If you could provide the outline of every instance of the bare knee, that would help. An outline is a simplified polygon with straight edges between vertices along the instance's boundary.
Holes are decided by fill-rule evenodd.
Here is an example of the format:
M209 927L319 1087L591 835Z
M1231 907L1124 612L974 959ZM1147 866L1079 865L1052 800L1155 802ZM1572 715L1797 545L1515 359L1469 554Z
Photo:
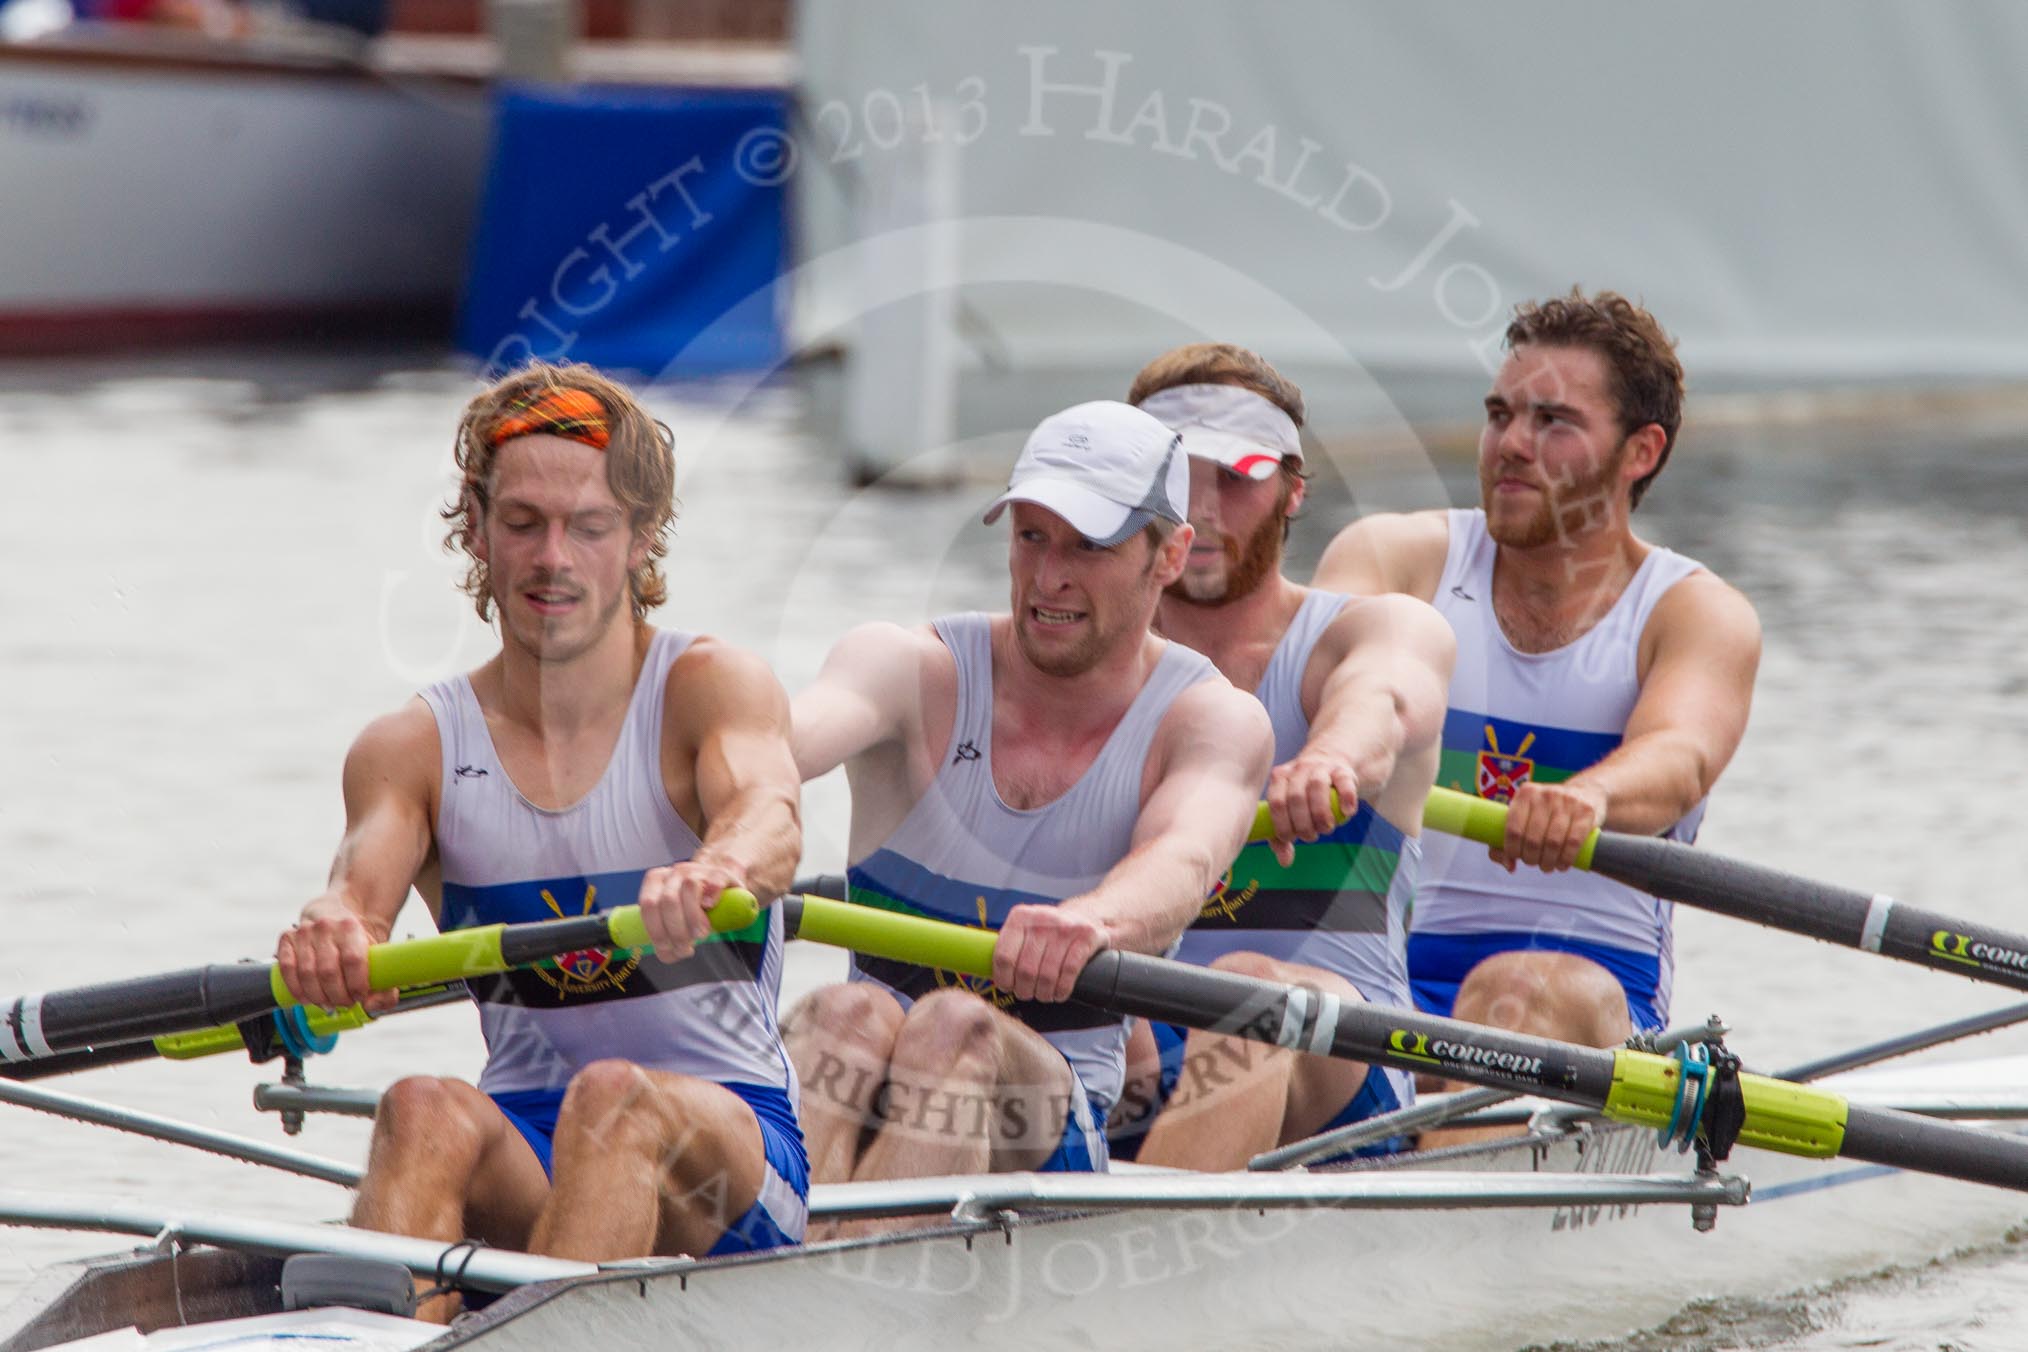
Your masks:
M784 1024L785 1037L795 1041L818 1040L845 1053L884 1060L890 1055L904 1015L898 1001L886 991L868 982L851 982L819 988L800 1001Z
M1454 1017L1465 1021L1604 1045L1623 1039L1629 1026L1624 993L1614 978L1597 964L1574 955L1548 951L1520 951L1493 955L1468 972L1454 1004Z
M655 1124L645 1121L653 1102L649 1073L636 1063L614 1058L592 1062L574 1074L559 1108L555 1136L560 1149L568 1137L583 1137L615 1148L634 1136L649 1138Z
M894 1061L911 1067L942 1072L966 1065L983 1071L997 1065L999 1034L993 1009L977 996L965 991L943 990L930 993L913 1004L902 1021L895 1040Z
M375 1151L389 1149L404 1155L412 1151L426 1151L440 1159L476 1160L487 1144L491 1103L476 1088L459 1080L431 1076L411 1076L396 1082L382 1094L374 1118Z

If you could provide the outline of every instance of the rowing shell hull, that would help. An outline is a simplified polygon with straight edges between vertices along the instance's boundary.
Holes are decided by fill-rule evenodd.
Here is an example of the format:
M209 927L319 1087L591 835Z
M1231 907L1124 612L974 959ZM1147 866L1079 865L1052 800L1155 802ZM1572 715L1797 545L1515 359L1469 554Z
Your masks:
M1725 1168L1753 1180L1749 1205L1719 1208L1714 1232L1695 1233L1685 1206L1398 1210L1143 1210L1005 1219L730 1259L671 1263L521 1288L430 1344L431 1352L552 1352L568 1346L619 1350L858 1346L931 1350L1089 1345L1120 1349L1210 1346L1501 1349L1544 1338L1601 1338L1656 1324L1700 1297L1765 1298L1999 1239L2028 1214L2028 1195L1881 1168L1740 1150ZM0 1317L0 1352L28 1352L135 1323L147 1328L192 1321L272 1312L279 1260L202 1250L173 1265L159 1255L108 1260L48 1273ZM1681 1155L1657 1153L1652 1131L1585 1125L1565 1134L1378 1161L1364 1169L1647 1175L1689 1170ZM1840 1079L1843 1091L1918 1094L1936 1082L1960 1107L2019 1116L2028 1060L2008 1059ZM262 1338L250 1335L234 1352L263 1352Z
M444 1344L510 1352L551 1352L556 1346L726 1348L855 1345L902 1349L1013 1348L1089 1345L1120 1349L1221 1345L1342 1348L1510 1348L1540 1336L1596 1338L1656 1324L1697 1297L1775 1294L1997 1238L2028 1211L2020 1196L1872 1168L1806 1164L1744 1151L1736 1162L1757 1181L1751 1205L1720 1210L1715 1233L1695 1234L1684 1207L1625 1209L1117 1213L812 1248L792 1255L635 1278L599 1277L547 1292L524 1291ZM1480 1153L1483 1168L1649 1172L1656 1162L1652 1134L1613 1129L1575 1143Z

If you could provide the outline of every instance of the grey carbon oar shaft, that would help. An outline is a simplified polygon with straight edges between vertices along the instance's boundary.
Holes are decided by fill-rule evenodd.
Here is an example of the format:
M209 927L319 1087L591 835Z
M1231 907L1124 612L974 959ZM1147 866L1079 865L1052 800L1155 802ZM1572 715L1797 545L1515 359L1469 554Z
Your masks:
M1600 830L1580 849L1576 866L1682 904L1982 981L2028 991L2028 936L1903 904L1883 895L1863 893L1661 839ZM1423 819L1426 827L1494 847L1504 842L1507 806L1439 787L1430 794Z

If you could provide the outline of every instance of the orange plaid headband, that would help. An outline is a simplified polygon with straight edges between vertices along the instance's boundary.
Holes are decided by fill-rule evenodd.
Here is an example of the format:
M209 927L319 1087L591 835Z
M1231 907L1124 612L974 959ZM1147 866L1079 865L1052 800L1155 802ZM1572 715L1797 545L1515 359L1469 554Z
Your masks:
M583 391L565 388L544 390L516 400L507 405L487 440L488 448L496 448L508 440L525 435L548 434L576 441L603 451L610 444L611 426L606 409L596 397Z

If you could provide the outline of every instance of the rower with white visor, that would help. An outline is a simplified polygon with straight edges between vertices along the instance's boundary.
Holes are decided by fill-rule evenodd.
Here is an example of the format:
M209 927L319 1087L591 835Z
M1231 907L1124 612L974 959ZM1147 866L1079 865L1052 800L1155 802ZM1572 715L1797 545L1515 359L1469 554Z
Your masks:
M1179 433L1190 462L1193 545L1183 574L1165 590L1156 620L1161 632L1206 654L1235 686L1255 692L1275 729L1274 769L1263 779L1275 839L1241 849L1182 939L1177 957L1202 965L1316 989L1337 1000L1409 1005L1404 938L1417 875L1421 808L1433 781L1453 646L1447 626L1427 604L1400 596L1355 598L1300 586L1282 573L1284 542L1305 496L1301 390L1254 353L1226 344L1193 344L1159 356L1134 381L1129 399ZM1134 1031L1132 1097L1115 1147L1134 1150L1133 1127L1147 1130L1137 1154L1143 1162L1206 1169L1238 1167L1263 1150L1404 1106L1413 1096L1407 1075L1197 1031L1144 1023ZM1334 790L1349 818L1339 821L1330 803Z

